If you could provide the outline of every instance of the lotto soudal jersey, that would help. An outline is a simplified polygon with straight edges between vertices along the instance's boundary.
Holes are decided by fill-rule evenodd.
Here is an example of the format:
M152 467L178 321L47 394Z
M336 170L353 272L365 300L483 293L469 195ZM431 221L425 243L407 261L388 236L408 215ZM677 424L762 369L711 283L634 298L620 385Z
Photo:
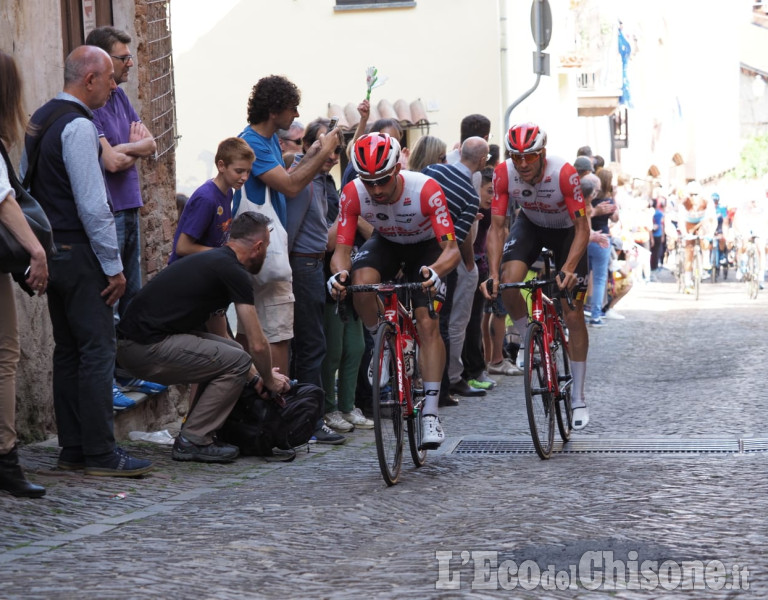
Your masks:
M348 183L342 190L338 222L337 243L352 246L354 241L358 215L363 217L380 235L389 240L401 244L412 244L436 237L440 241L454 240L455 236L453 223L448 210L445 196L440 186L434 179L417 172L403 171L396 176L401 179L402 191L399 198L394 204L381 204L373 200L360 180L356 179Z
M578 174L571 164L558 157L547 157L542 180L537 185L530 185L522 181L510 158L495 168L493 180L494 194L491 210L494 216L506 216L510 214L517 203L526 216L533 224L543 227L557 229L572 227L575 218L586 214L585 207Z

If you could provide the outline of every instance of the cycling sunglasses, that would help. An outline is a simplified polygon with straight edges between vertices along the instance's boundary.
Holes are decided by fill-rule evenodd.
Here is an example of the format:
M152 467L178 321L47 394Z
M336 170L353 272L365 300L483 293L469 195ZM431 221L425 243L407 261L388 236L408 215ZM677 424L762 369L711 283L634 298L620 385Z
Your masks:
M520 164L524 163L527 164L531 164L540 158L541 154L540 152L535 152L537 153L532 153L520 155L512 154L510 159L516 164Z
M360 178L363 183L366 187L373 187L377 186L381 187L387 185L390 181L394 175L390 174L375 180L368 180Z

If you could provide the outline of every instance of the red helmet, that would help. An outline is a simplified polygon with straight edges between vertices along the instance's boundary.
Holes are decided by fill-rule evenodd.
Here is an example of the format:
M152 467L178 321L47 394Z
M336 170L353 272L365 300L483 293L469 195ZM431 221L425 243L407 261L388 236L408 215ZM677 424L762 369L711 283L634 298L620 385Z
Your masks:
M400 155L400 146L397 140L385 133L373 132L362 136L355 142L351 157L353 167L358 174L365 178L375 178L381 174L390 170L398 163Z
M527 154L537 152L545 148L547 141L547 136L545 132L536 125L532 123L512 125L505 137L505 145L507 150L513 154Z

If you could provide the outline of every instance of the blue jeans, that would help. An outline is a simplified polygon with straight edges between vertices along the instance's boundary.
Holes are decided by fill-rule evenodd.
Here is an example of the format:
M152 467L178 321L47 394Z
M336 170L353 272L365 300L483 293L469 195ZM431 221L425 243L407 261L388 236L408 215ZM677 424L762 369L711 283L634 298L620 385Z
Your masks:
M53 397L60 447L80 447L85 455L96 455L110 452L114 449L112 380L115 361L116 345L113 310L100 295L109 284L89 243L75 243L71 244L57 244L57 253L49 259L48 307L52 325L54 342L53 365Z
M592 275L591 312L593 320L603 316L602 307L605 295L608 270L611 252L610 246L606 248L602 248L596 243L593 242L588 244L588 252L589 268Z
M126 279L126 289L117 306L118 315L122 318L130 301L141 288L140 239L139 208L118 211L114 215L119 249L123 265L123 274Z
M324 328L325 288L325 279L322 259L291 256L290 261L293 277L293 292L295 299L293 352L292 361L294 378L303 383L311 383L322 388L322 363L326 353L326 340Z

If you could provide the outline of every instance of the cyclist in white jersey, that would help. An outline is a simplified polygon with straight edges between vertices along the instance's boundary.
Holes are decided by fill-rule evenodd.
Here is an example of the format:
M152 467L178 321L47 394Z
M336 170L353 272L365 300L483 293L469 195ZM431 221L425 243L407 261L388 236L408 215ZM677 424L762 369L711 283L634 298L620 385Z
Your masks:
M487 253L492 293L487 290L487 281L482 284L482 292L490 299L498 294L498 283L523 282L530 266L538 259L543 246L553 251L556 272L563 273L563 278L558 277L558 287L574 290L574 310L562 301L564 317L570 338L569 350L573 377L572 400L574 429L581 429L588 424L589 415L584 396L588 336L583 310L583 304L587 286L588 269L586 250L589 240L590 228L578 174L572 165L560 158L546 156L546 133L533 123L511 126L504 141L511 158L496 167L494 174L494 198L491 209L492 221L487 240ZM524 339L528 321L527 305L518 289L507 289L502 294L502 298L519 334ZM516 204L520 210L505 242L505 220L515 208Z
M458 265L460 254L455 238L454 228L443 191L435 180L418 172L402 171L399 163L400 149L398 142L386 134L375 132L358 138L354 145L350 161L360 177L348 183L342 190L338 220L336 246L331 262L331 277L328 282L329 293L334 297L345 294L342 283L351 278L352 284L372 284L394 279L402 264L406 281L424 281L424 287L436 291L435 308L444 300L445 284L440 281ZM414 311L421 347L423 384L425 395L422 438L423 447L437 448L444 440L444 432L438 418L438 403L445 360L445 347L439 332L439 322L429 316L426 293L415 293L413 297ZM375 293L357 293L353 298L355 308L367 329L374 334L378 325L378 305ZM371 224L375 231L352 260L351 253L359 216Z

